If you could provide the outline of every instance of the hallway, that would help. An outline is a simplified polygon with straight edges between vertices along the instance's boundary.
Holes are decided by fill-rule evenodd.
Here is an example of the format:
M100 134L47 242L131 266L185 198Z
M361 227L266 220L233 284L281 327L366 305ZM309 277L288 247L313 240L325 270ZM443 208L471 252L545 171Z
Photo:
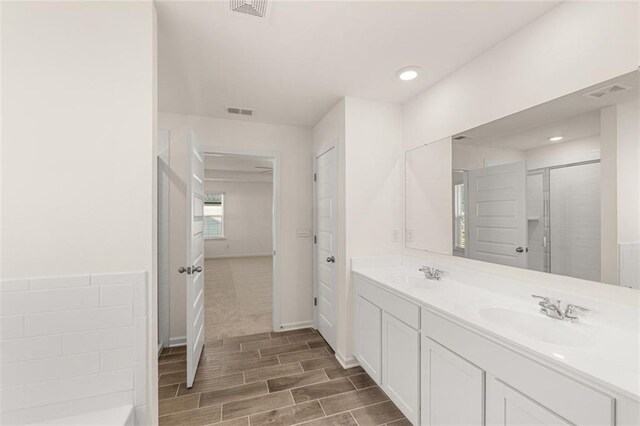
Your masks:
M205 330L207 342L216 341L224 338L248 335L272 331L272 274L273 268L272 257L267 256L249 257L210 259L205 259Z

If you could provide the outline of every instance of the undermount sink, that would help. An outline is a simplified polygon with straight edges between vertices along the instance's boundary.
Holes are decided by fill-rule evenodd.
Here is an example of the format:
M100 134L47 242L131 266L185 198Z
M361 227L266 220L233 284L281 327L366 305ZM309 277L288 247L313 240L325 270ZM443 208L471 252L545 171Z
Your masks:
M423 276L416 276L408 274L390 274L385 277L390 282L401 287L408 288L433 289L437 288L438 281L434 280L429 280Z
M479 310L479 315L485 320L499 327L513 331L529 338L557 345L566 346L587 346L590 342L590 337L579 328L580 324L573 324L547 317L542 314L534 314L503 308L484 308Z

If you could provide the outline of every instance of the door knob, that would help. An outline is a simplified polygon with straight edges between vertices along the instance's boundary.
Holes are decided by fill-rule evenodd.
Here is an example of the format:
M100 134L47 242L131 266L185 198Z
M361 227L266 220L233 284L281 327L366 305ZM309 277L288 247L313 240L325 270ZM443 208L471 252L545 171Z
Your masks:
M179 267L178 270L179 273L184 273L191 274L191 267Z
M526 249L522 247L518 247L515 250L517 251L515 252L522 253L526 251L527 252L529 251L527 247Z
M202 272L203 269L202 266L194 266L193 265L192 270L194 273L197 272L199 273Z
M327 257L326 261L329 263L335 263L335 257L333 256L329 256L331 257Z

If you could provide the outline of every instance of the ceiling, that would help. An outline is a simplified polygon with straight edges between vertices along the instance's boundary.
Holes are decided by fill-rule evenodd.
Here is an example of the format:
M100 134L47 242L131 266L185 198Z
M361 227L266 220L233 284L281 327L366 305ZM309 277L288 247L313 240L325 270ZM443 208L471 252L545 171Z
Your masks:
M591 112L529 128L521 130L516 133L495 137L472 139L468 144L486 147L524 151L541 147L548 145L566 142L600 134L600 110ZM562 136L563 140L556 142L549 141L549 138L554 136Z
M640 81L640 71L635 71L595 85L487 124L465 131L453 137L463 135L467 138L454 143L505 149L527 150L557 143L547 140L553 136L563 136L562 143L585 137L600 134L600 110L605 107L616 104L634 103L637 109ZM631 89L609 94L599 99L588 98L583 95L600 88L608 86L615 83Z
M273 159L266 157L242 155L235 155L205 154L205 181L212 182L273 182Z
M205 154L205 170L231 171L253 173L267 173L273 170L273 159L268 157L241 155L236 155L228 154L223 155L217 154Z
M263 22L229 13L229 1L186 2L161 0L157 2L158 20L159 111L312 127L340 98L347 96L399 103L403 103L557 5L557 1L481 2L379 1L275 1ZM410 65L420 66L424 70L417 79L407 82L396 79L397 69ZM225 112L228 106L255 108L253 118L234 116Z

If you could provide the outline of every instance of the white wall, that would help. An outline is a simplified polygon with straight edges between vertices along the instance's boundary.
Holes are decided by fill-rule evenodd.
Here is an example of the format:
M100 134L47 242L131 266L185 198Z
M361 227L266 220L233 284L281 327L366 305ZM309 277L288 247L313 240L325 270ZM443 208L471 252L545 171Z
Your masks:
M401 240L392 241L392 230L401 231L403 221L402 214L403 210L398 200L403 180L404 157L402 153L402 112L401 105L346 97L345 173L346 197L346 258L349 266L352 257L401 254L402 249ZM352 289L350 283L350 273L347 273L345 290L348 324L352 324L353 312ZM346 346L338 345L337 353L347 360L352 356L354 349L354 341L351 330L347 330L347 339Z
M542 147L529 150L524 152L528 170L573 163L600 159L600 139L599 135L595 135L589 137L577 139L571 141L548 145Z
M352 257L401 253L401 242L392 242L392 230L402 230L402 209L398 197L401 188L403 156L402 151L401 106L395 104L357 99L348 97L339 102L313 129L314 153L316 157L330 146L336 146L338 150L338 251L337 255L338 273L338 331L336 353L343 362L350 362L353 353L352 318L352 289L350 283L350 263Z
M138 2L2 2L2 178L1 259L3 280L9 279L142 271L147 273L150 315L155 315L155 173L156 169L155 92L155 10L152 1ZM157 381L154 347L147 349L149 416L154 418L158 412L152 399ZM156 330L148 326L136 338L156 342Z
M568 94L637 69L639 63L638 52L638 2L564 2L513 35L403 105L403 138L405 150L450 136ZM420 252L405 249L406 254L420 254ZM441 229L443 233L451 234L449 229ZM449 211L451 206L442 206Z
M153 60L153 8L150 2L104 3L80 2L3 2L2 19L3 53L2 124L2 276L8 278L84 273L151 270L152 253L151 234L153 168L155 163L153 152L154 77Z
M205 182L205 191L210 192L224 192L224 239L205 239L205 258L248 256L271 256L273 248L272 232L273 218L272 210L273 182L242 182L221 181L217 182Z
M602 231L601 247L602 259L601 264L602 282L618 283L618 243L640 241L640 224L638 220L640 216L640 148L639 144L640 124L638 106L634 104L608 106L601 111L601 143L602 157L601 186L602 190L601 211Z
M452 168L462 170L471 170L524 160L525 156L523 151L508 149L504 149L485 147L453 142L452 145Z
M282 302L280 312L282 326L310 325L313 319L312 294L312 241L310 237L297 237L297 228L312 229L312 142L310 129L296 127L168 113L159 113L159 128L170 130L171 159L171 257L171 336L173 340L185 337L185 306L184 277L177 273L177 268L185 262L186 233L185 198L186 137L191 128L205 151L216 151L216 148L242 153L245 149L264 156L279 152L281 173L280 200L280 213L281 231L280 246Z
M618 227L617 208L617 149L617 106L612 106L601 110L601 278L602 282L614 284L618 282L617 253L617 231Z
M637 69L638 65L638 2L567 2L561 4L411 100L403 106L403 138L406 149L456 134Z
M617 106L617 120L618 126L617 137L617 148L618 152L617 161L617 187L618 197L617 201L618 217L618 242L640 242L640 111L637 104L624 104Z

